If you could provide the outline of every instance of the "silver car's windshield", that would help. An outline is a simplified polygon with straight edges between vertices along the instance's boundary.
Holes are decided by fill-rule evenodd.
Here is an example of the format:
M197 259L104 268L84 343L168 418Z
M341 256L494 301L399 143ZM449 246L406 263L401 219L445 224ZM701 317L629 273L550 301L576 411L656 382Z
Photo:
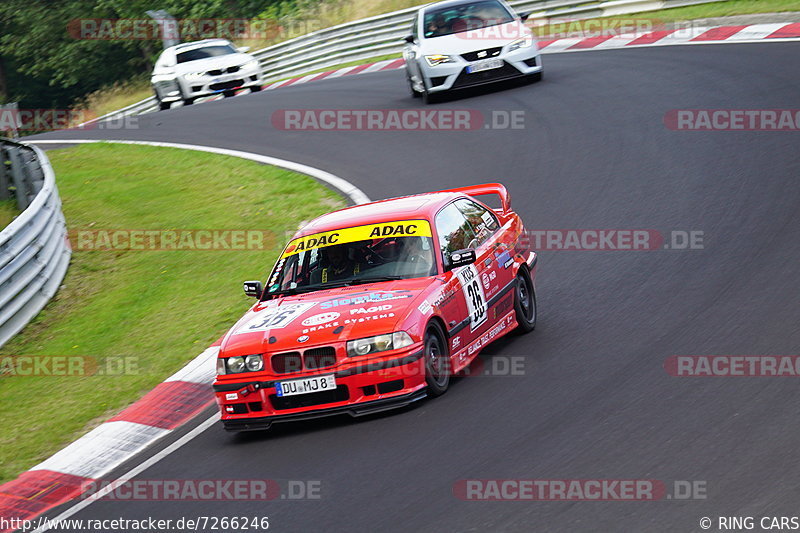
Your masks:
M495 0L483 0L474 2L439 8L432 8L425 11L423 31L425 38L431 38L508 23L514 21L514 16L499 2Z
M231 45L214 45L190 50L183 52L177 53L177 63L183 63L196 60L238 53Z

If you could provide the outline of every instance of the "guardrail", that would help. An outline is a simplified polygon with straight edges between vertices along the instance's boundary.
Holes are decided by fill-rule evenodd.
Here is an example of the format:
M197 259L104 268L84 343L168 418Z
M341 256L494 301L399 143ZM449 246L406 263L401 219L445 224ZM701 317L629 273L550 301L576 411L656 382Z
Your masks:
M401 52L404 44L403 37L408 34L417 6L316 31L257 51L252 54L259 60L266 77L275 81L305 74L343 64ZM510 5L518 12L531 12L531 19L538 20L556 18L581 19L618 15L721 1L726 0L511 0ZM155 98L151 97L109 114L95 120L153 111L157 108Z
M39 148L0 138L0 195L8 195L9 190L13 190L22 213L0 232L0 347L4 344L34 318L56 292L66 273L71 255L71 250L67 239L66 226L52 168L45 154Z

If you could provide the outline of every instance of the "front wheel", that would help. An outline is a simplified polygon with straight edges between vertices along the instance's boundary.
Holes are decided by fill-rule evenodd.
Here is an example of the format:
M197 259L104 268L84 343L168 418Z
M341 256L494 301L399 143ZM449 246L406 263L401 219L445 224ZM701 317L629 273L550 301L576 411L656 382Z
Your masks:
M448 350L443 331L439 325L434 322L428 326L425 336L424 343L424 353L426 377L427 389L428 394L433 397L439 396L445 393L449 387L451 370Z
M234 90L228 90L223 92L224 97L227 98L233 97L236 95L236 91Z
M407 79L409 87L410 92L413 98L418 98L422 97L422 93L416 90L414 86L414 84L411 77L407 75Z
M518 325L518 332L521 334L527 333L535 329L537 317L537 307L535 291L528 272L524 269L520 269L516 280L515 299L514 303Z
M260 85L250 86L250 92L252 93L259 92L262 90L262 86Z

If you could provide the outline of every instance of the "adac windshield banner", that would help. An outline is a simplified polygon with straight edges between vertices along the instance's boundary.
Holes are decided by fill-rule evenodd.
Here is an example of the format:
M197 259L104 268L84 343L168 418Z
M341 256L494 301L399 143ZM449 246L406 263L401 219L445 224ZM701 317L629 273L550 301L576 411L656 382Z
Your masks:
M308 250L341 244L390 237L431 237L432 235L429 223L425 220L406 220L392 222L359 226L318 233L298 238L290 242L280 258L284 258Z

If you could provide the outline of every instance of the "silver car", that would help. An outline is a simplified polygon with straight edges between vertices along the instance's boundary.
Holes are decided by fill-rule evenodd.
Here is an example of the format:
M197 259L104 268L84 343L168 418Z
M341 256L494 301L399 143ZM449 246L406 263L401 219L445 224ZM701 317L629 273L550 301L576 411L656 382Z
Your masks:
M168 109L174 101L183 101L183 105L191 105L197 98L222 93L225 97L234 96L237 89L248 88L252 92L261 91L263 74L257 59L246 53L249 48L237 48L229 41L222 39L210 39L201 41L180 44L168 48L163 51L156 63L151 78L152 87L161 110Z
M406 44L403 53L411 93L429 103L440 93L520 77L529 77L533 80L541 79L543 69L539 50L535 36L524 24L528 14L518 15L504 0L448 0L427 5L418 10L413 23L411 34L405 38Z

